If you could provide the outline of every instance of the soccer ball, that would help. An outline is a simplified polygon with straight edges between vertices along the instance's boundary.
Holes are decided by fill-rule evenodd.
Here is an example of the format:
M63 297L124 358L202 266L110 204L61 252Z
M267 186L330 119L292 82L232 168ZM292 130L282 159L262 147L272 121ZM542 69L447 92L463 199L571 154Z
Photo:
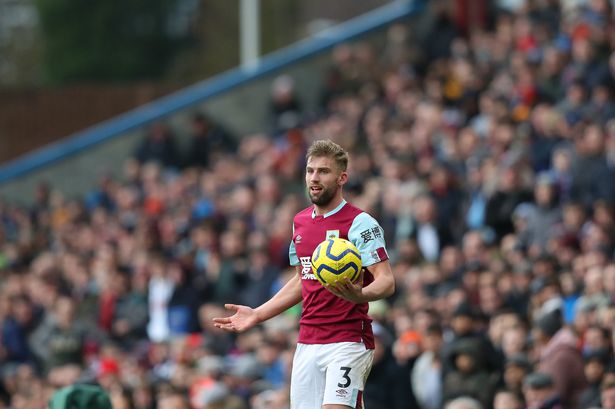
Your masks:
M360 253L353 243L345 239L334 237L326 240L319 244L313 253L311 258L312 270L318 281L323 285L336 283L347 278L355 282L362 268L362 263Z

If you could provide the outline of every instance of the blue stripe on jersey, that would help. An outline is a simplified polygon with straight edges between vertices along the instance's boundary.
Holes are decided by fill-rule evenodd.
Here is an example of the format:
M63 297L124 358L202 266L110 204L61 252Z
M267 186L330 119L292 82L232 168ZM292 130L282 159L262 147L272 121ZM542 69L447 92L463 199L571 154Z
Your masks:
M289 247L289 264L292 266L297 266L301 264L296 252L296 250L295 243L291 240Z
M344 206L347 203L345 199L342 199L341 203L335 208L332 210L323 215L324 218L326 218L335 214L339 212ZM315 208L314 206L314 208L312 211L312 219L314 219L316 217Z

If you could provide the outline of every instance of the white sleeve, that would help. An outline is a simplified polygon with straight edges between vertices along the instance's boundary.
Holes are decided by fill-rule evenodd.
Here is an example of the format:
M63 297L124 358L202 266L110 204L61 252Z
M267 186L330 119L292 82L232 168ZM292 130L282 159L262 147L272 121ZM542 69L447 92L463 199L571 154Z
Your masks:
M360 252L363 266L366 267L388 259L383 230L377 221L367 213L363 212L354 219L348 233L348 238L357 248Z
M289 264L292 266L296 266L301 264L300 261L297 256L296 252L296 248L293 239L292 241L292 237L294 237L294 222L293 224L293 233L291 237L291 242L289 246Z

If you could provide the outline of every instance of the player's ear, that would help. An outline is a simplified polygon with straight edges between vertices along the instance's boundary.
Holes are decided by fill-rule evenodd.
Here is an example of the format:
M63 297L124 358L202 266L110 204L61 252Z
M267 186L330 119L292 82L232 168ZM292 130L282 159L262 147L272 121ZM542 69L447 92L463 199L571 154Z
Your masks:
M343 186L348 180L348 174L346 171L342 171L339 176L338 179L338 184L339 186Z

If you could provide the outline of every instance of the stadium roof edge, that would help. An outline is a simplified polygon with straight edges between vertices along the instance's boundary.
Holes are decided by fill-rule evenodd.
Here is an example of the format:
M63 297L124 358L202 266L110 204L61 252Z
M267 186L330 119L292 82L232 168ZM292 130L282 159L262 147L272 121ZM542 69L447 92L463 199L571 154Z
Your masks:
M144 105L75 133L61 140L44 146L7 163L0 167L0 184L4 183L54 163L163 117L258 78L294 63L327 50L339 43L350 40L421 11L425 4L426 0L398 0L323 31L315 36L298 42L261 58L259 63L254 68L246 69L239 67L205 80Z

